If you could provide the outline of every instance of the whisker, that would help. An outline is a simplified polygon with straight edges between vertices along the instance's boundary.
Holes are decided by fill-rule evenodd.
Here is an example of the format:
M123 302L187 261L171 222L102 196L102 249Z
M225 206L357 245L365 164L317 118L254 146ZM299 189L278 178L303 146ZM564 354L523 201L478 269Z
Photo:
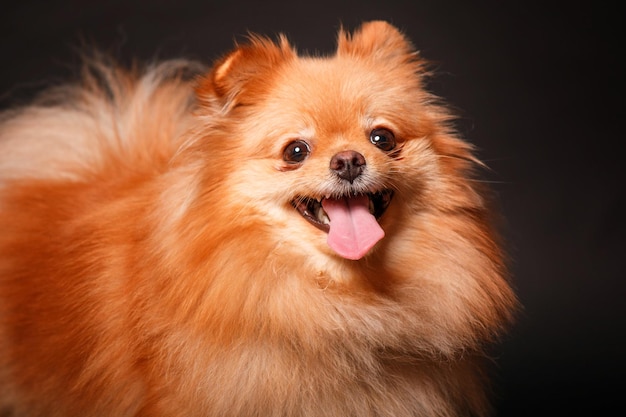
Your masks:
M441 158L446 158L464 161L470 163L475 164L484 168L489 168L484 162L472 156L459 155L455 154L439 154L438 156Z

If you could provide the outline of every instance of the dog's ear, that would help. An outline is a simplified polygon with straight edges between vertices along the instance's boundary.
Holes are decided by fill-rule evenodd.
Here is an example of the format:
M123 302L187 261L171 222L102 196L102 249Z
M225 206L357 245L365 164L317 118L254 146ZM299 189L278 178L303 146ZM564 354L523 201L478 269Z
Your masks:
M337 55L366 57L374 59L397 60L401 62L414 59L417 53L409 40L394 26L384 21L373 21L364 23L358 30L351 34L341 29L339 32L337 44Z
M285 36L280 35L278 43L262 37L251 35L248 43L240 46L216 62L211 71L205 76L200 79L196 89L196 93L201 102L212 105L217 104L223 111L243 102L244 93L254 93L255 89L265 85L276 67L298 55L290 45Z

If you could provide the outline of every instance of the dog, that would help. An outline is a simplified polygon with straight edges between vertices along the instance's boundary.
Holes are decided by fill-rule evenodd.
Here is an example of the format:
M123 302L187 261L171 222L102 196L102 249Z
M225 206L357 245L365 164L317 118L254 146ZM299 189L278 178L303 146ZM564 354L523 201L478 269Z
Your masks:
M184 59L150 63L142 68L126 69L96 52L86 58L80 81L48 89L30 104L4 111L0 124L0 415L13 417L306 416L485 416L492 412L490 388L490 351L511 326L517 306L490 191L478 175L482 166L472 146L454 131L454 115L426 87L431 67L402 32L387 22L371 21L351 32L339 29L336 53L328 56L300 55L283 34L274 39L253 34L209 67Z

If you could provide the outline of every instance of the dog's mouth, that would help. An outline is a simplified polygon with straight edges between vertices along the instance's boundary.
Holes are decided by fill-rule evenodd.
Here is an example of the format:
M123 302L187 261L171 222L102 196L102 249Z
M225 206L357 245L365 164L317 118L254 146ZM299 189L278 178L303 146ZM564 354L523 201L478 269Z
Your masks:
M324 198L298 197L291 202L292 206L311 224L324 232L328 233L330 229L330 219L323 207L323 200L350 200L359 197L366 196L368 199L368 211L378 220L384 213L389 205L393 195L393 190L384 190L379 192L362 194L355 196L345 196L338 199Z
M304 219L314 226L328 234L327 243L339 255L348 259L357 260L364 256L385 234L383 230L378 223L378 219L385 213L393 196L393 190L384 190L379 192L323 198L299 197L293 200L292 204Z

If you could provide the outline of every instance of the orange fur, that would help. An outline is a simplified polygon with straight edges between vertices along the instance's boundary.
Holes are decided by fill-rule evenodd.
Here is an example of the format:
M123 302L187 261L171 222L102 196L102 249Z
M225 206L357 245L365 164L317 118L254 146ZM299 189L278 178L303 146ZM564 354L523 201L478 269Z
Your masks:
M448 113L424 88L425 64L402 34L385 22L369 22L352 35L341 30L336 55L329 57L300 57L283 37L278 43L255 37L216 63L213 69L200 75L198 65L184 61L164 62L142 71L125 71L97 60L88 64L82 84L53 89L32 105L6 113L0 122L0 414L18 417L156 416L437 416L488 415L489 406L483 362L488 348L509 322L516 303L506 277L503 255L491 225L492 215L472 168L477 164L470 146L455 136ZM329 160L347 148L361 153L367 162L368 186L394 189L393 199L379 222L386 235L362 260L344 260L327 246L325 233L309 224L291 205L294 199L344 191L329 174ZM381 126L393 131L399 143L393 153L385 153L369 142L369 131ZM297 166L283 161L284 146L295 139L307 139L312 153Z

